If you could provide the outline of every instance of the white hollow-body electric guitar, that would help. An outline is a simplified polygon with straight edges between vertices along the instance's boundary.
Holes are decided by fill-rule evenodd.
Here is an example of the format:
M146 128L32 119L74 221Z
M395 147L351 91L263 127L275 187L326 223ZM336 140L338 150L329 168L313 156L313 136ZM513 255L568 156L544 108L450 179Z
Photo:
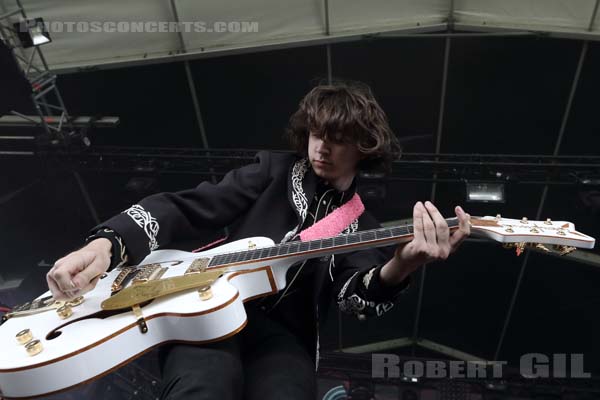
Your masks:
M244 301L276 293L286 286L285 274L291 265L301 260L373 247L385 246L412 240L412 225L392 228L383 228L320 240L274 244L270 238L258 237L237 241L200 253L191 253L173 250L159 250L152 253L137 267L124 267L105 274L94 289L83 297L66 302L53 301L48 292L31 302L15 308L5 315L5 321L0 327L0 396L7 398L38 397L61 391L103 376L162 343L171 342L206 343L225 339L239 332L246 324ZM536 221L507 219L498 217L471 218L472 235L514 245L519 253L526 244L556 245L562 253L574 248L593 248L595 239L576 231L574 225L568 222ZM457 219L447 219L450 229L457 229Z

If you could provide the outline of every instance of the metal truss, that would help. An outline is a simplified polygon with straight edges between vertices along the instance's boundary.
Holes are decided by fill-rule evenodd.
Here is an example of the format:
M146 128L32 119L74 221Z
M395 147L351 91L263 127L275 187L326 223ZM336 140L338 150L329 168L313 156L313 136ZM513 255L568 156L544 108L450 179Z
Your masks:
M514 184L561 185L577 185L600 186L600 156L560 156L538 155L417 153L405 153L400 160L394 161L390 174L361 174L362 179L376 181L462 182L469 181L498 182ZM69 163L75 169L123 173L176 174L189 175L222 176L232 169L251 163L258 150L246 149L209 149L154 147L126 147L94 146L82 152L71 152L53 149L49 151L38 149L36 155L54 158Z
M13 23L26 20L27 16L20 0L15 0L16 8L0 16L0 39L4 41L11 51L17 64L30 84L32 89L31 96L38 118L25 115L13 110L12 114L37 126L41 126L46 137L51 141L64 142L66 138L74 134L74 128L70 122L69 116L56 83L56 75L50 72L47 63L39 46L34 46L29 49L24 49L17 37Z

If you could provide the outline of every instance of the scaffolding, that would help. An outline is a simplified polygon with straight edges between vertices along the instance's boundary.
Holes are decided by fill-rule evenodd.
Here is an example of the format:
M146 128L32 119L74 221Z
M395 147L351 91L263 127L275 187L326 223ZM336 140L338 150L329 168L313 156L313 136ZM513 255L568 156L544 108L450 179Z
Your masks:
M72 118L65 105L57 84L57 76L51 71L39 45L26 48L18 37L18 30L21 23L27 25L28 17L20 0L15 0L15 8L0 15L0 38L9 49L17 65L29 84L31 89L30 95L36 115L26 115L15 110L11 110L11 116L0 116L0 126L9 127L27 127L42 128L42 134L37 136L4 136L0 139L28 141L36 140L38 144L55 146L59 145L66 146L75 138L79 138L87 148L91 143L87 135L88 129L92 126L116 126L120 120L116 117L108 117L99 119L92 117L82 117Z
M29 49L24 48L17 36L16 24L27 20L27 15L20 0L15 0L16 8L0 16L0 38L9 48L18 66L31 86L31 98L37 114L36 118L12 110L11 113L34 126L40 126L46 138L52 143L64 143L68 137L74 136L75 131L56 82L57 77L50 70L39 45L35 45Z

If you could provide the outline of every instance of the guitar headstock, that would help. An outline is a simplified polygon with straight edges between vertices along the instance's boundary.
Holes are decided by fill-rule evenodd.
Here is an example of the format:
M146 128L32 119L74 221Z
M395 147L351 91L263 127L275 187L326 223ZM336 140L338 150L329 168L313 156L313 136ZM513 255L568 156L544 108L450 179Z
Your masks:
M561 254L565 254L577 248L583 248L590 249L594 247L595 239L576 230L573 223L566 221L553 221L549 219L542 221L529 220L525 217L519 220L515 219L503 218L499 215L495 217L488 216L471 218L471 230L474 235L488 238L502 243L510 247L516 247L518 256L523 250L526 245L532 245L548 251L543 245L553 245Z

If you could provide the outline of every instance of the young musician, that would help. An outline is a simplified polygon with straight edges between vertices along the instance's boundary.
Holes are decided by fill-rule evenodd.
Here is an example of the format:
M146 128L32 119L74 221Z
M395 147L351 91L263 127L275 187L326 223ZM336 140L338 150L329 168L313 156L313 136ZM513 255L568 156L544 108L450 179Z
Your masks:
M152 195L95 228L86 246L57 261L46 277L55 299L71 298L93 289L100 274L124 263L137 264L152 250L169 247L171 243L200 236L201 230L234 226L227 242L254 236L267 236L279 242L344 234L379 227L356 195L356 176L359 171L380 171L389 169L391 161L399 155L400 148L384 113L367 86L357 83L338 83L314 87L301 101L298 109L291 117L288 132L290 140L298 154L259 152L253 164L229 172L218 185L206 181L190 190ZM310 260L290 268L287 275L288 286L278 294L246 303L248 324L239 334L219 342L200 345L174 345L164 348L162 355L163 383L163 399L313 399L316 393L315 364L318 360L318 322L323 319L332 297L342 310L362 318L385 313L399 300L409 281L409 275L424 263L446 259L469 234L469 216L458 206L455 210L460 227L450 235L447 223L433 204L418 202L413 207L414 239L389 252L373 249Z

